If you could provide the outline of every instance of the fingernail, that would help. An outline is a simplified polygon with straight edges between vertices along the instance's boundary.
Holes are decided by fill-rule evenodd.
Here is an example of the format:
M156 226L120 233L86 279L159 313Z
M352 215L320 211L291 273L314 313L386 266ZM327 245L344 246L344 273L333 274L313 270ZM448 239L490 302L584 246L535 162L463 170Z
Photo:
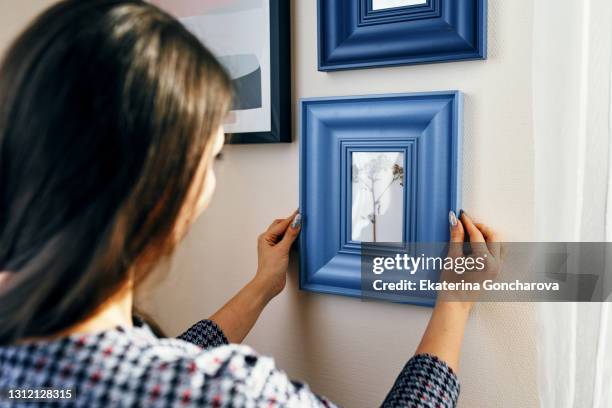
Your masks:
M449 212L449 223L452 227L456 227L458 222L457 217L454 211L452 210L450 211Z
M302 217L300 213L299 213L297 214L296 214L291 224L291 226L294 230L295 229L301 226Z

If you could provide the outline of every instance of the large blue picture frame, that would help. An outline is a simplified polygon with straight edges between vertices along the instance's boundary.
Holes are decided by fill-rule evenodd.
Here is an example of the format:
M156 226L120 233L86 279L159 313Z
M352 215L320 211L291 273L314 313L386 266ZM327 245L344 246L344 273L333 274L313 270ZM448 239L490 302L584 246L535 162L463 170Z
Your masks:
M373 0L318 0L318 67L320 71L328 71L348 69L480 59L486 59L487 51L487 0L423 0L426 4L380 9L373 9Z
M303 215L303 225L300 237L300 286L302 290L350 296L361 296L361 243L351 241L351 207L352 153L357 151L380 152L390 151L402 153L405 168L402 236L404 242L444 242L448 240L448 211L460 209L462 124L463 96L458 90L439 92L348 97L301 99L300 104L300 210ZM416 294L407 302L422 305L434 305L435 293Z

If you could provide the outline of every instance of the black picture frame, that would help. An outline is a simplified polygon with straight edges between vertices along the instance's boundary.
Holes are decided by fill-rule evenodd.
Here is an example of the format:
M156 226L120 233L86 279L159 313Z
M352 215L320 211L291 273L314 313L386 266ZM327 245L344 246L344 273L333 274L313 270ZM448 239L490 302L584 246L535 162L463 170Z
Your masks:
M250 132L227 134L226 143L231 144L274 143L290 143L292 139L291 98L291 65L290 46L291 42L290 17L290 2L286 0L270 0L270 28L271 106L271 130L264 132Z

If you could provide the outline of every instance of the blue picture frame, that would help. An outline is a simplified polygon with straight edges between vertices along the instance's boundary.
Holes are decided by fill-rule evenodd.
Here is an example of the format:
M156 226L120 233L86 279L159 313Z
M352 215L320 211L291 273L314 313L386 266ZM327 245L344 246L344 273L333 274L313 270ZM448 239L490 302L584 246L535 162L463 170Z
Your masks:
M351 176L351 153L355 151L390 151L403 153L405 173L404 183L403 234L404 242L445 242L449 240L448 223L448 211L460 209L463 96L458 90L441 92L301 99L300 107L300 211L303 215L303 225L300 237L300 288L309 291L359 297L361 293L361 244L350 240ZM434 305L435 293L417 293L407 302L422 305Z
M374 10L372 0L318 0L318 70L329 71L349 69L481 59L487 59L487 0L426 0L426 4Z

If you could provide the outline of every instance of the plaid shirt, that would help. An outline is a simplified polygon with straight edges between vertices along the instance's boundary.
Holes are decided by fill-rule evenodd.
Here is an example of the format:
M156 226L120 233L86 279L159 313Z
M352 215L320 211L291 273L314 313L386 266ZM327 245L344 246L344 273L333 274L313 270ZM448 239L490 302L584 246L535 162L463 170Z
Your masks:
M277 369L272 358L260 356L248 346L228 344L226 337L216 324L208 320L202 320L176 339L157 339L148 327L123 329L119 328L94 334L74 335L58 339L0 347L0 389L4 395L0 399L0 407L40 407L39 403L7 398L6 391L11 388L20 390L48 388L74 390L74 399L55 400L54 406L97 407L273 407L280 406L303 407L329 407L335 405L326 399L315 394L305 385L290 380L285 373ZM460 390L456 376L445 363L430 355L417 355L407 363L384 402L385 407L411 406L416 407L454 407Z

